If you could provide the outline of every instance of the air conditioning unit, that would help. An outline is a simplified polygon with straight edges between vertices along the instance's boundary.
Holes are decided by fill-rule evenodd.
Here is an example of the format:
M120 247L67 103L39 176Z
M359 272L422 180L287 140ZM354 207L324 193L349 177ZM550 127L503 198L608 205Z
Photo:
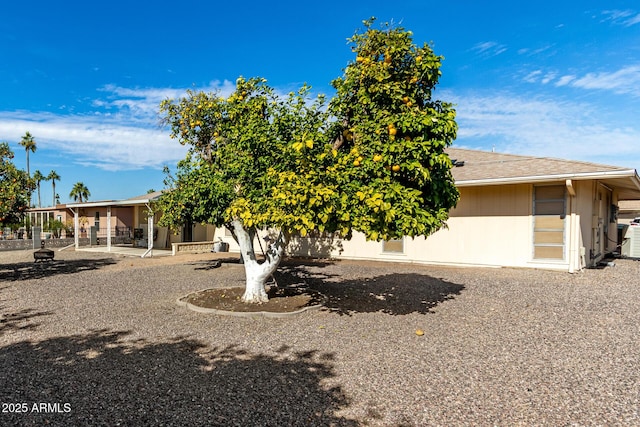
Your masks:
M622 243L621 254L623 256L633 258L640 258L640 225L633 226L629 226L624 236L624 239Z

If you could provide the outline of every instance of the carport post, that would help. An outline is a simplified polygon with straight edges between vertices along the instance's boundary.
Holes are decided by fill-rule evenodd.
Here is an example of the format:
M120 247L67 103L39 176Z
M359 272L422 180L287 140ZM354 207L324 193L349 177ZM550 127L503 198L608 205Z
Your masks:
M110 252L111 250L111 206L107 206L107 251Z
M75 249L79 249L79 208L75 208L77 209L73 210L74 216L74 239Z
M153 238L154 218L154 214L150 205L146 203L147 211L147 223L148 221L147 239L148 245L147 250L141 257L145 257L148 255L153 256Z

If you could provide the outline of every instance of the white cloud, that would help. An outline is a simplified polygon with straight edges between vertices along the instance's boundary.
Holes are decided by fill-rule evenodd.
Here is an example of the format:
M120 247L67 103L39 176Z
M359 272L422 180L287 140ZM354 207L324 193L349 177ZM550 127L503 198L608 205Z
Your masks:
M0 133L3 139L18 142L27 130L36 137L38 148L54 151L64 155L71 163L99 168L110 171L142 169L147 167L159 169L166 165L172 165L185 156L187 148L170 139L168 130L160 128L158 112L160 102L167 98L174 99L186 95L186 89L164 88L129 88L113 85L107 85L98 90L104 97L92 101L93 111L85 114L73 114L63 109L60 113L16 111L12 112L0 112ZM192 88L197 91L216 92L223 96L229 96L235 89L235 83L227 81L214 81L205 87ZM286 96L286 93L275 91L281 96Z
M459 128L457 145L490 150L494 146L498 151L588 161L640 168L640 153L636 150L640 139L640 128L621 124L606 120L594 105L590 104L541 98L533 99L506 94L496 95L477 95L463 96L452 94L442 99L453 100L457 106Z
M492 57L497 56L503 53L507 50L507 46L492 41L483 42L479 43L472 47L471 51L474 51L481 56L486 57Z
M535 70L524 76L523 80L529 83L535 83L539 82L543 84L548 84L556 78L557 74L556 72L547 72L545 73L541 70Z
M640 65L632 65L620 69L616 71L611 72L589 73L582 77L571 82L571 86L587 89L592 89L609 90L615 93L622 94L628 94L640 96Z
M19 141L26 130L36 137L38 148L50 150L63 154L72 163L85 165L90 164L101 169L113 171L137 169L146 167L159 168L168 163L172 164L184 156L186 149L169 138L168 132L164 132L152 123L145 127L122 124L114 117L102 116L59 115L48 113L0 112L0 133L8 140Z
M522 48L517 51L518 54L523 55L532 56L540 54L545 52L548 51L554 47L554 45L552 44L548 44L546 45L545 45L535 49L531 48Z
M556 83L555 82L555 86L564 86L568 85L571 81L575 80L576 76L572 75L565 75L561 77L560 77Z
M549 72L542 78L541 82L544 84L547 84L552 81L554 80L557 75L557 73L553 72Z
M626 21L627 26L635 25L636 24L640 23L640 14L638 14Z
M525 81L531 83L535 83L537 82L540 75L542 75L543 72L540 70L535 70L526 75L524 78Z
M142 121L155 120L159 105L164 99L174 99L185 95L187 89L181 88L129 88L113 85L107 85L98 90L106 94L106 99L102 99L94 100L93 106L103 109L107 112L114 112L118 114L120 120L137 122ZM192 89L207 92L218 92L223 96L227 96L231 94L235 88L235 84L227 80L223 81L212 81L208 86Z
M169 132L160 128L157 114L160 102L165 99L183 96L187 90L180 88L129 88L113 85L107 85L98 90L105 96L92 102L93 112L85 114L71 114L63 109L58 113L17 111L13 112L0 112L0 133L6 140L19 141L26 130L37 137L38 148L51 150L62 154L75 164L88 165L109 171L138 169L147 167L160 168L166 164L174 164L185 155L187 149L169 138ZM223 95L229 95L235 86L229 81L213 81L206 87L196 89L207 91L218 91Z
M535 70L524 76L523 80L529 83L535 83L539 82L544 84L553 83L556 87L567 86L578 88L593 90L603 90L610 91L617 94L626 94L636 96L640 96L640 65L629 65L614 71L590 72L581 76L573 74L562 75L558 78L558 73L554 71L549 71L540 79L544 72L541 70Z
M605 21L610 21L615 24L624 26L629 27L634 25L640 23L640 13L630 10L606 10L601 13L605 16Z

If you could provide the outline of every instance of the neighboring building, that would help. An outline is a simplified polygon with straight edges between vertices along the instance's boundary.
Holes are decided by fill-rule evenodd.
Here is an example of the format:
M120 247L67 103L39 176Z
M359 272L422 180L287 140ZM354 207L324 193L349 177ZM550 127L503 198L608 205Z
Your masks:
M204 226L200 224L187 224L179 234L171 233L167 227L160 227L156 225L162 214L158 212L153 212L153 203L162 195L159 191L128 199L77 203L65 205L72 214L74 219L75 236L82 237L90 237L92 226L96 233L96 237L101 245L106 245L108 249L113 245L128 245L151 249L166 249L171 247L173 243L205 241L212 241L214 228L210 226ZM80 243L76 238L76 248Z
M618 219L620 224L629 224L632 220L636 218L640 218L640 200L621 200L619 203L619 214Z
M52 221L58 221L66 226L71 224L73 219L73 213L63 204L59 204L51 207L31 208L27 213L28 222L30 227L40 227L43 232L48 229ZM67 233L63 230L60 237L66 237Z
M634 169L583 162L450 148L447 152L456 164L452 172L461 195L459 203L450 213L447 227L426 238L407 238L386 242L368 242L361 233L355 233L349 242L336 239L298 238L291 242L288 253L292 255L379 260L451 265L523 267L561 270L571 272L595 265L608 253L617 250L617 208L619 200L640 200L640 178ZM237 251L238 247L229 235L221 228L215 235L229 243L231 251Z

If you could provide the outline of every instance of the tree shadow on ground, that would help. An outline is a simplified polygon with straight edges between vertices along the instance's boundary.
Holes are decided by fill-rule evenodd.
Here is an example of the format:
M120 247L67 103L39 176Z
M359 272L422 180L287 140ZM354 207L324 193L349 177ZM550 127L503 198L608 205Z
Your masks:
M404 315L412 313L425 314L431 312L434 307L443 302L452 299L464 290L464 285L454 283L425 274L411 273L393 273L355 279L346 279L337 274L319 270L300 263L288 263L281 268L276 277L279 285L284 286L305 283L312 289L319 291L327 297L326 309L341 315L351 315L355 313L365 313L380 312L392 315Z
M239 256L235 257L231 257L217 258L209 260L200 261L192 262L188 263L188 265L193 265L195 270L210 270L218 268L222 266L222 264L235 264L240 265L241 261Z
M0 281L12 281L36 279L58 275L66 274L70 274L100 269L108 265L115 264L117 261L111 258L103 258L99 259L90 259L60 260L36 262L24 262L5 264L0 264Z
M193 265L195 270L210 270L218 268L225 264L242 265L242 259L238 256L236 257L227 257L201 261L191 262L187 265ZM294 266L307 266L322 267L332 265L335 263L330 259L321 259L302 257L288 257L283 263L282 265ZM258 261L262 262L265 258L260 254L256 254Z
M32 322L33 319L38 317L51 315L54 312L41 312L30 309L24 309L19 311L10 313L0 313L0 336L11 331L17 331L32 330L38 327L41 324Z
M82 335L54 338L38 342L20 342L0 348L0 384L0 403L26 403L26 413L1 413L0 418L2 426L80 425L247 426L358 426L358 422L340 417L335 412L349 405L349 400L339 387L322 386L322 381L335 376L332 364L333 355L314 352L291 353L288 348L281 348L276 355L254 354L234 346L212 349L193 339L179 338L172 342L154 343L144 341L126 342L128 333L102 330ZM34 404L49 403L47 412L34 411Z

